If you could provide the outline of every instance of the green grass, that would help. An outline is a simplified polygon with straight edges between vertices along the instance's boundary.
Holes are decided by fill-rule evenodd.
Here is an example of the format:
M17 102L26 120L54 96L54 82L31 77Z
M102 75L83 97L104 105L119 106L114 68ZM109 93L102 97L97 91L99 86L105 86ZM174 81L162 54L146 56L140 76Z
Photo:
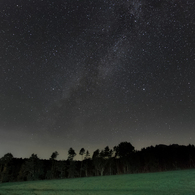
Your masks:
M0 184L0 195L26 195L30 194L37 195L94 195L133 195L195 195L195 170L183 170L181 171L173 171L157 173L134 174L110 176L81 178L70 179L42 181L24 182L6 183Z

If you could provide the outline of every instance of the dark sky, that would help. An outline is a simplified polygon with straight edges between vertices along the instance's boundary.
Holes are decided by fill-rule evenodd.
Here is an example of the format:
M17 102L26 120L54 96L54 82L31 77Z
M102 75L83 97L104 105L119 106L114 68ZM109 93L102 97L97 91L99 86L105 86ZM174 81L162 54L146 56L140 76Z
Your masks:
M59 151L59 159L66 159L68 150L71 146L78 153L82 146L91 153L98 148L103 149L106 145L113 147L123 141L129 141L137 150L151 145L162 144L195 144L195 21L195 0L71 0L0 0L0 157L9 151L16 157L29 157L33 152L41 158L49 158L54 151Z

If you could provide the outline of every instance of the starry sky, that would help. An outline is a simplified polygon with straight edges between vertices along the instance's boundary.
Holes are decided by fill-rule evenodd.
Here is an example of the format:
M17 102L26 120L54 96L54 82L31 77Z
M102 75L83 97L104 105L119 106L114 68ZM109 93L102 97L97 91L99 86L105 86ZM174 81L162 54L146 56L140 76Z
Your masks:
M195 144L195 21L195 0L65 0L0 0L0 156L10 152L16 157L28 157L33 153L38 154L39 157L48 159L54 151L58 151L59 155L58 159L67 159L67 151L71 146L77 153L83 147L91 153L97 149L102 149L107 145L111 148L123 141L128 141L138 150L144 147L159 144Z

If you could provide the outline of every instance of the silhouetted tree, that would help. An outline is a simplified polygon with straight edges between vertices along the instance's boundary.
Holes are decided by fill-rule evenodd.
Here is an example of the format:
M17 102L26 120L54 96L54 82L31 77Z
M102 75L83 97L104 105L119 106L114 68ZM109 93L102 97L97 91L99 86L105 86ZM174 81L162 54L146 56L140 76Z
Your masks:
M83 156L85 152L85 149L83 148L82 147L79 153L82 157L81 165L80 170L80 178L81 176L82 172L83 168L82 170L83 160Z
M83 159L89 159L90 158L90 154L88 150L87 151L85 155L85 158Z
M31 180L58 178L63 178L67 177L71 178L79 176L79 170L84 171L86 178L87 176L100 175L130 173L161 171L165 171L169 170L180 169L195 168L195 146L193 145L183 146L176 144L169 145L169 146L161 144L154 147L152 146L144 148L140 151L135 151L133 146L127 142L123 142L114 147L114 151L107 146L101 151L99 149L94 152L91 159L88 151L84 154L83 148L79 153L82 157L82 161L75 161L73 160L76 154L74 150L70 148L67 161L56 161L58 154L57 152L52 153L50 160L40 160L36 154L32 154L29 159L21 159L13 158L13 155L10 153L4 155L0 160L0 182L18 181ZM115 155L112 153L115 152Z
M68 152L68 160L73 161L73 160L76 155L75 151L73 150L75 149L70 148Z
M109 148L109 146L106 146L102 152L103 159L104 158L105 158L107 163L106 164L106 165L109 170L109 175L113 174L112 173L113 168L114 170L114 158L112 156L113 152L112 149Z
M130 157L134 150L134 147L130 144L132 143L126 142L121 142L119 145L114 147L115 155L116 159L118 156L120 159L120 163L122 164L123 170L124 173L128 173L129 171L130 162L129 161Z
M59 155L57 151L53 152L50 158L50 160L56 160L57 156Z
M99 149L98 149L94 151L92 156L92 160L98 157L100 153Z
M130 144L132 143L126 142L121 142L119 145L114 147L115 155L115 157L121 157L119 158L128 157L132 154L133 150L134 152L134 147Z
M7 182L11 180L12 180L13 172L13 164L12 166L13 155L10 153L8 153L4 155L0 160L1 167L0 178L1 182Z
M87 176L88 178L89 165L91 160L90 159L90 154L88 150L87 151L85 154L84 160L83 163L84 164L82 168L84 170L86 178Z
M53 152L50 158L51 164L51 170L47 172L47 177L48 179L52 179L56 178L56 159L58 155L59 155L57 151Z
M79 153L82 157L82 161L83 160L83 156L85 153L85 149L83 148L82 147Z
M104 157L109 159L110 158L111 158L113 153L112 149L109 148L109 146L106 146L103 152Z
M94 151L92 159L95 167L95 174L96 176L100 174L102 176L103 176L107 160L106 162L104 152L102 149L101 153L98 148L96 151Z
M76 162L73 160L76 155L76 154L73 148L70 148L68 152L68 159L69 163L68 170L68 176L69 178L73 178L78 175L78 173L76 169Z

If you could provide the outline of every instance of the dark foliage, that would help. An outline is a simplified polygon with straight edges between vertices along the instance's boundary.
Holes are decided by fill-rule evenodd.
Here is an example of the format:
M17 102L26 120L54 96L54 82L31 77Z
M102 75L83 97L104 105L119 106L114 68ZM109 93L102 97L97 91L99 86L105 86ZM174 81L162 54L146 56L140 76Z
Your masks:
M74 150L71 147L68 154L69 155L68 160L57 161L58 152L54 152L49 160L40 160L36 154L32 154L29 159L14 158L11 153L5 154L0 160L0 182L5 182L22 181L33 180L56 179L67 178L111 175L133 173L155 172L182 169L195 168L195 146L193 145L183 146L175 144L167 146L168 145L157 145L144 148L140 151L135 151L133 146L127 142L122 142L112 150L108 146L103 150L96 149L93 154L91 159L89 152L87 152L82 148L79 153L82 157L82 161L77 161L73 160L76 154ZM83 160L84 153L85 155Z

